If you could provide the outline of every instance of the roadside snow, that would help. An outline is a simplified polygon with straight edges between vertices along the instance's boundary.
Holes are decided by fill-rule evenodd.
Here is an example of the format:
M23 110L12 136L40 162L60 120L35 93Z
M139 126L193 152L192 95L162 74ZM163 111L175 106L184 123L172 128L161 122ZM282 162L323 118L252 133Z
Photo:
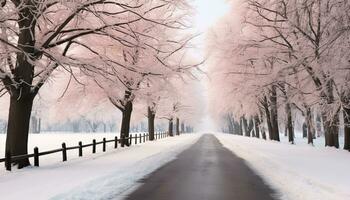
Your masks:
M70 200L77 199L81 200L88 199L121 199L131 189L136 185L138 180L144 177L163 165L172 160L181 152L197 141L200 135L191 134L189 135L183 135L179 137L169 138L134 146L130 148L119 148L115 151L111 146L106 153L91 154L91 152L87 153L83 158L76 158L64 163L60 161L61 157L60 153L53 164L53 160L47 160L46 164L39 168L32 167L21 170L16 170L12 172L3 172L0 176L0 189L1 199L11 200L14 199L32 199L39 200L44 199L63 200ZM46 140L42 140L43 145Z
M317 148L306 145L292 145L252 138L223 134L216 134L216 136L223 145L230 150L243 159L273 187L279 191L281 195L281 199L288 200L341 200L350 199L350 192L348 188L350 184L350 174L347 173L350 165L350 153L346 151L332 148Z

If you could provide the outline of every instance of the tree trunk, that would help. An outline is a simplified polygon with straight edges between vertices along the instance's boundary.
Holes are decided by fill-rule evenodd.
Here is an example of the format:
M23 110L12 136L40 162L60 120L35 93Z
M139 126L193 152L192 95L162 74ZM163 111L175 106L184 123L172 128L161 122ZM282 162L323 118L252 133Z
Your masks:
M307 133L308 132L307 128L308 130L307 126L306 119L302 126L302 128L303 138L307 138Z
M41 119L39 116L38 122L38 126L37 133L41 133Z
M262 126L260 127L262 136L263 139L266 140L266 132L264 124L265 123L264 120L263 110L261 109L259 109L260 117L260 123Z
M234 130L233 134L238 135L239 135L240 131L240 123L239 123L236 121L234 121Z
M248 122L245 116L243 116L242 118L244 133L244 135L248 137L250 136L249 130L247 129L249 129L248 124Z
M326 146L334 147L339 148L339 135L338 131L339 131L338 127L339 117L337 113L334 117L333 115L333 119L327 119L327 115L325 112L322 116L324 128L326 143L325 141Z
M292 144L294 144L294 129L293 125L292 116L291 108L289 103L286 103L286 109L287 119L286 128L288 135L289 142Z
M229 114L228 113L226 117L227 119L228 129L228 133L233 134L234 132L234 120L233 120L231 115Z
M272 140L273 140L273 131L270 112L268 101L266 96L265 96L262 104L263 106L266 118L267 128L268 126L269 139Z
M23 1L19 10L18 25L19 30L18 39L18 50L16 60L16 66L13 72L13 78L17 85L15 85L7 79L4 79L3 82L10 95L10 103L8 121L8 128L7 132L5 152L10 154L12 156L27 154L27 147L29 127L33 101L37 93L38 88L32 88L31 86L33 82L34 72L34 66L33 64L36 58L35 51L35 41L36 13L32 11L33 1ZM23 159L13 163L20 168L26 167L30 164L28 159Z
M349 150L350 152L350 109L346 107L343 108L344 122L344 148L345 150Z
M126 102L126 103L122 112L122 120L120 134L121 138L127 138L129 137L130 129L131 116L133 108L133 103L130 101ZM124 142L124 145L130 146L129 141L123 139L120 141Z
M176 118L176 135L180 135L180 122L179 118Z
M322 131L322 126L321 117L318 113L316 119L316 131L317 137L321 137L322 134L323 136Z
M325 145L327 146L339 148L339 130L338 126L339 120L339 110L334 113L332 112L335 100L334 101L333 88L333 83L332 81L328 81L328 82L325 86L324 90L321 93L321 100L320 105L323 109L322 113L322 117L324 129L325 139ZM332 115L330 119L329 115Z
M239 126L239 130L238 135L241 135L242 137L243 133L243 120L241 116Z
M273 134L272 136L273 132L272 125L271 121L270 112L268 107L265 107L266 121L268 127L269 137L270 140L273 140Z
M16 97L11 97L10 102L9 114L8 119L8 125L6 143L6 152L9 152L11 156L23 155L28 154L27 150L28 138L30 119L32 108L34 98L30 95L26 96L22 96L20 99L14 98ZM18 168L22 168L30 165L30 164L28 159L22 159L22 160L14 162L14 164L18 164Z
M271 91L270 101L271 105L271 116L272 134L272 139L276 141L280 141L279 134L278 117L277 97L277 95L276 86L274 85L273 84Z
M183 121L181 124L181 132L184 133L185 131L185 123Z
M154 129L155 129L154 127L155 115L154 111L152 111L151 107L148 107L148 128L149 136L149 140L152 141L154 140L154 133L155 133Z
M254 122L252 118L250 118L249 121L247 129L246 137L247 135L247 137L251 137L252 130L254 129Z
M254 129L255 135L256 138L260 138L260 128L259 128L261 123L258 115L257 114L254 118L255 130Z
M313 139L315 132L314 124L313 122L312 113L310 108L307 108L306 111L306 118L307 132L308 144L313 144Z
M173 119L169 119L169 125L168 129L169 133L169 136L173 137L174 136L173 133Z

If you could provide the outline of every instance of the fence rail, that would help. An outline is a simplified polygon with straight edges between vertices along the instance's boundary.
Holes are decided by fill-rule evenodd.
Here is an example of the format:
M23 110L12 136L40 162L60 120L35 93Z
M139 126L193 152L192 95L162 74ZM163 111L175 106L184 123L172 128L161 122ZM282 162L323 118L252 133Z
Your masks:
M0 163L5 162L5 166L6 170L11 171L12 163L25 159L34 158L34 166L39 167L39 160L40 156L44 156L46 155L58 153L62 153L62 160L63 162L67 161L67 151L78 150L78 156L81 157L83 156L83 149L85 148L92 147L92 154L96 154L96 148L98 145L102 145L102 152L106 152L106 147L108 143L114 143L114 149L118 149L118 145L120 142L120 147L125 147L124 143L128 147L133 145L131 144L144 143L149 141L149 134L144 133L142 134L136 134L134 137L131 133L130 136L126 138L121 138L115 137L114 139L108 140L104 137L102 141L97 142L94 138L91 144L84 144L80 141L77 146L67 147L66 143L62 143L62 148L47 151L39 152L39 148L37 147L34 148L34 153L30 154L13 156L12 157L10 153L6 152L5 158L0 158ZM170 136L168 132L158 132L160 133L155 133L154 138L156 140L168 137Z

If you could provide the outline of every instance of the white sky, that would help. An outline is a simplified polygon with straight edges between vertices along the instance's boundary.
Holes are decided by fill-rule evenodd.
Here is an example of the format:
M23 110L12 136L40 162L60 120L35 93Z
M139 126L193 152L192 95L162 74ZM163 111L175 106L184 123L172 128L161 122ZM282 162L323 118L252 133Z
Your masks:
M206 33L209 31L211 26L213 25L230 10L229 3L225 0L194 0L194 6L196 10L195 23L195 29L197 29L199 33L203 33L195 42L198 46L198 50L194 56L204 60L205 53ZM206 85L208 80L205 79L202 83L202 88L199 89L203 92L202 93L206 107L206 114L201 121L200 125L197 128L201 131L208 131L208 132L217 130L209 114L208 101L208 97Z
M195 19L197 29L201 31L201 32L205 32L209 28L221 17L227 12L229 11L229 5L226 0L195 0L194 2L194 6L197 12L196 13L196 21Z

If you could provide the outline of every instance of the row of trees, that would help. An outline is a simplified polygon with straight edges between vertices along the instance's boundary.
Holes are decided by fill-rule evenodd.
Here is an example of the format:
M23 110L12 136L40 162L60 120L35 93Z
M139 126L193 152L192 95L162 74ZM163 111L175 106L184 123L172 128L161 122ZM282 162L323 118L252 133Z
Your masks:
M32 0L0 0L0 62L1 96L8 95L10 99L6 143L6 152L13 156L27 154L28 133L34 100L38 94L48 83L55 83L60 81L67 85L63 95L70 90L80 97L69 99L70 104L79 104L83 98L81 91L92 96L95 103L107 99L122 113L121 136L128 137L129 133L131 116L135 102L142 101L147 106L151 139L154 132L154 119L161 104L164 108L161 114L169 120L169 126L180 117L185 121L188 114L183 114L188 102L182 94L186 82L194 79L193 70L198 68L199 64L193 63L186 53L190 47L193 34L188 34L190 7L186 0L165 1L161 0L93 0L78 1L52 0L48 1ZM29 165L29 160L22 160L17 163L19 168ZM69 78L53 79L60 76L67 76ZM60 110L61 114L74 111ZM190 113L190 109L186 109L186 113ZM55 93L50 89L48 93ZM94 104L90 104L93 110Z
M265 139L266 137L265 129L270 139L280 141L281 125L283 124L290 142L294 143L295 125L302 120L307 133L308 143L312 145L316 130L321 131L316 125L322 123L322 128L325 138L325 145L339 148L339 131L343 128L345 136L344 149L350 150L350 104L349 100L350 56L349 52L350 38L350 16L349 12L350 4L347 0L334 1L330 0L244 0L234 5L234 11L226 17L221 25L218 25L211 36L211 48L215 49L212 62L216 64L212 90L218 95L222 94L230 94L213 100L214 105L223 105L230 110L218 109L226 121L230 132L242 134L242 127L245 134L249 135L251 130L255 130L254 135L259 137L259 131ZM233 17L239 20L232 21ZM233 127L239 127L235 131Z

